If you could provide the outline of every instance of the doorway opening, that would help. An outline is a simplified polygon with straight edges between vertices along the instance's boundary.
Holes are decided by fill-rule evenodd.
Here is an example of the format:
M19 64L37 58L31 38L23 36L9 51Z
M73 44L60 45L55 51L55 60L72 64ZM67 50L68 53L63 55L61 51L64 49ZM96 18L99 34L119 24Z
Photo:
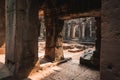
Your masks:
M54 72L56 73L56 72L63 72L64 74L63 75L65 75L65 73L64 72L65 70L64 69L66 69L66 73L67 75L63 78L67 80L74 79L75 80L74 78L80 78L80 77L76 76L73 75L73 78L70 78L70 79L66 79L66 77L69 78L71 76L71 74L69 76L68 73L70 73L70 71L69 70L73 70L71 72L74 72L77 73L76 75L82 74L79 71L81 71L81 68L77 66L72 67L74 63L75 65L78 65L79 64L79 58L80 58L80 56L78 56L80 53L76 53L76 52L83 52L84 53L84 50L86 50L86 48L89 48L90 47L90 48L93 48L94 46L96 46L95 41L96 39L95 38L91 38L91 36L93 36L94 30L93 33L92 32L90 33L89 29L90 30L90 28L88 26L86 26L87 25L87 19L82 19L83 22L83 24L80 24L87 28L86 29L84 28L81 29L81 31L80 31L80 27L77 26L81 26L75 22L74 22L74 20L70 22L69 24L71 24L72 26L75 26L75 27L72 27L72 30L69 31L69 29L66 29L67 31L64 32L66 32L69 31L70 32L70 34L65 33L65 36L66 34L70 36L67 37L66 41L64 40L64 42L69 42L69 43L67 43L68 46L69 44L74 43L72 45L66 47L66 46L65 47L63 42L63 48L72 54L73 54L73 58L74 60L72 60L72 63L71 63L70 64L68 63L68 66L64 66L64 65L67 65L67 64L64 64L64 65L60 65L61 68L63 69L59 71L59 70L54 70ZM27 27L23 28L25 32L23 32L25 34L25 33L28 33L28 34L24 35L25 40L24 41L23 40L21 40L21 42L23 41L24 42L24 45L21 46L22 49L23 49L24 52L28 54L24 54L23 52L22 55L20 54L16 56L14 55L14 57L19 57L19 56L22 57L23 56L23 58L22 59L20 58L20 61L22 61L20 64L18 58L17 61L14 62L17 62L18 61L18 63L16 64L17 65L17 68L19 68L18 66L21 65L20 67L21 67L21 69L25 67L28 66L29 69L29 65L27 64L32 63L34 59L33 57L31 57L31 55L35 55L34 52L36 52L37 48L36 48L36 42L38 41L34 40L34 38L36 38L36 36L35 36L36 34L33 35L30 35L30 34L33 34L36 31L36 27L33 27L33 25L36 25L36 23L34 24L34 22L36 22L36 21L33 21L34 18L34 16L32 16L33 15L32 12L34 12L34 8L36 12L36 8L35 7L33 8L33 6L35 6L36 5L36 3L34 5L31 6L33 9L31 10L31 13L29 14L30 15L30 20L28 20L32 22L33 21L33 23L32 24L29 23L31 26L27 26ZM43 41L45 42L44 38L45 39L45 31L44 31L45 30L44 28L42 29L42 27L41 27L38 30L40 30L39 32L41 32L41 33L39 33L40 35L39 35L39 40L41 40L42 41L43 38ZM23 21L23 23L21 22L23 25L20 26L23 26L24 24L23 23L24 23L24 20L26 20L26 19L24 19L25 17L23 15L25 15L22 13L21 16L19 16L20 21ZM23 36L22 35L20 35L17 37L17 41L19 42L19 39L23 39ZM44 21L42 17L45 17L43 15L40 15L40 18L41 18L40 20L42 19L43 20L43 22L42 21L40 22L41 24L40 26L43 24L44 25L43 23ZM66 52L64 52L64 55L67 57L69 56L71 57L71 55L69 55L69 53L68 54ZM18 48L17 50L14 50L17 51L18 53L21 53L22 50L20 50L20 48ZM42 44L44 46L42 48L43 49L43 53L44 53L44 49L45 49L45 43ZM13 68L15 63L9 64L11 68L11 64ZM44 11L40 10L40 13L44 13ZM25 29L28 29L29 30L30 29L31 30L26 32L26 30ZM31 31L35 28L34 32L30 32ZM82 70L84 71L85 68L82 68ZM12 14L10 14L11 16L10 17L12 16L13 17L13 15ZM20 44L18 45L18 44L15 47L20 45L22 45ZM10 43L10 41L12 41L12 40L10 39L9 43ZM20 29L20 27L17 30ZM11 36L8 37L11 38ZM82 45L79 45L79 44L82 44ZM8 49L11 50L11 48ZM80 80L80 79L77 79L77 80ZM95 79L95 80L98 80L98 79ZM22 18L20 18L22 16ZM10 19L9 20L11 22ZM12 23L11 25L13 25ZM82 33L84 33L83 35ZM64 37L65 39L66 37ZM30 39L28 39L29 37ZM48 41L49 39L47 39ZM90 45L88 45L90 43ZM68 51L67 49L69 49ZM90 51L88 50L88 52ZM32 52L33 54L31 54ZM9 58L11 58L11 56ZM25 62L25 60L27 61ZM94 73L95 75L96 73ZM50 76L49 78L51 78ZM88 78L87 76L86 78ZM85 80L84 78L83 80ZM22 1L21 1L22 4ZM21 5L22 8L22 5ZM60 37L61 37L61 34ZM33 41L33 44L32 41ZM42 50L39 50L42 51ZM29 55L26 55L29 54ZM26 17L26 18L28 18ZM19 24L21 24L19 23ZM11 30L11 31L13 31ZM52 32L52 30L51 31ZM56 31L58 31L56 30ZM29 33L30 32L30 34ZM60 40L62 40L60 39ZM74 45L74 44L76 44ZM98 51L98 52L100 52ZM15 53L17 53L15 52ZM32 58L32 60L31 59ZM24 60L24 59L26 59ZM28 61L28 60L30 60ZM23 67L23 66L25 66ZM88 70L88 71L90 71ZM55 71L57 71L55 72ZM32 2L31 3L32 3ZM20 5L19 5L20 6ZM23 11L23 10L22 10ZM35 13L34 14L35 14ZM89 20L88 20L89 21ZM54 27L55 28L55 27ZM15 34L16 34L16 33ZM18 35L18 34L17 35ZM95 35L94 35L95 36ZM70 41L69 41L70 40ZM13 41L14 42L14 41ZM35 43L35 44L34 44ZM35 45L35 46L34 46ZM8 47L9 47L9 46ZM11 47L11 46L10 46ZM25 49L25 50L24 50ZM20 52L19 52L20 51ZM14 53L14 52L13 52ZM41 55L41 54L40 54ZM13 55L12 55L13 56ZM21 55L21 56L20 56ZM36 57L36 56L35 57ZM99 57L100 57L100 56ZM14 61L14 60L13 61ZM22 65L21 64L22 64ZM71 65L72 65L72 66ZM67 68L66 68L67 67ZM75 70L75 71L74 70ZM76 71L77 71L77 72Z
M96 42L97 38L96 34L97 36L96 31L97 27L95 17L86 17L82 18L78 18L66 20L64 20L63 36L63 45L64 53L65 57L71 56L78 53L80 55L76 55L79 56L78 59L78 64L81 63L79 64L84 64L90 66L88 65L92 65L93 64L89 61L92 61L92 58L94 54L98 54L94 52L96 52ZM79 57L80 59L82 61L79 61Z
M45 80L54 79L58 80L56 79L75 80L81 80L81 79L85 80L89 79L96 80L100 80L100 71L89 68L88 67L89 63L89 60L85 60L86 58L88 59L92 58L93 53L96 49L96 41L97 37L96 28L97 28L96 21L95 17L87 17L83 18L78 18L74 19L64 20L63 35L63 47L64 57L66 58L70 57L73 59L67 62L56 66L50 67L49 62L46 66L45 64L43 65L45 66L42 71L41 69L38 76L42 75L42 76L38 78L41 79L43 78ZM80 60L81 60L80 57L82 57L83 62L87 62L88 63L86 68L86 66L83 66L87 64L86 63L83 65L82 66ZM85 56L84 58L84 54L89 54L89 56ZM37 75L32 75L34 76L30 76L31 80L33 77ZM45 44L41 44L44 45L44 47L42 49L45 47ZM48 66L50 68L45 68ZM79 74L83 74L82 76ZM45 54L41 55L44 56L44 55ZM44 54L44 50L43 51Z
M79 18L67 20L64 21L63 37L64 41L67 40L75 40L81 42L95 42L96 36L96 31L95 18L93 17L87 17L85 18Z
M46 36L46 30L45 23L44 14L44 10L40 9L38 12L38 16L40 24L38 28L38 56L41 60L44 56L45 54L45 50Z

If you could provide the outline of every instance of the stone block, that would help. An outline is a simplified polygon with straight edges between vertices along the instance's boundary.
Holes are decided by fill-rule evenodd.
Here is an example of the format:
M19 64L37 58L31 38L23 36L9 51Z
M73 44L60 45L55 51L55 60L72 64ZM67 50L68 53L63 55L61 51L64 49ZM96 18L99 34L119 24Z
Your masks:
M95 51L93 50L87 50L89 51L85 51L84 53L80 58L80 64L87 66L91 68L96 68L98 67L94 64L93 60L93 56L95 53Z

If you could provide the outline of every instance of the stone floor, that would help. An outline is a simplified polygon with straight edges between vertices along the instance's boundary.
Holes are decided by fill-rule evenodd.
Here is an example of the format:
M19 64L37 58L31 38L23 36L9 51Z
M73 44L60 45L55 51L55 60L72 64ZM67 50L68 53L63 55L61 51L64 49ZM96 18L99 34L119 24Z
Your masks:
M78 53L74 53L76 54L73 54L72 60L57 66L52 67L45 70L40 70L36 73L33 74L28 77L29 79L27 80L100 80L100 78L99 71L94 70L81 65L79 65L79 59L78 61L77 57L78 59L80 54Z
M8 69L5 65L5 54L0 54L0 79L10 76L11 74Z
M28 78L24 80L100 80L100 72L96 70L88 68L88 67L83 66L79 64L79 59L81 55L82 55L85 50L82 51L75 52L73 53L74 52L69 52L70 49L66 49L65 48L64 53L65 58L69 57L73 57L71 58L73 59L65 63L63 63L59 65L45 69L46 70L39 70L39 71L28 76ZM45 52L42 52L42 49L44 49L44 42L40 42L42 43L39 43L40 46L41 44L43 48L39 48L41 52L39 52L39 57L41 57L45 54L42 54ZM72 46L76 45L81 46L83 45L79 45L75 43L73 44L69 44L65 43L65 44L62 45L65 46ZM86 50L89 49L93 49L95 48L88 47ZM75 47L74 49L76 49Z
M79 64L79 60L80 56L81 56L86 49L95 49L91 46L87 47L79 44L73 43L75 44L65 43L63 44L64 48L65 46L64 53L65 58L72 57L72 60L69 61L53 67L49 67L44 70L39 70L36 72L35 72L28 76L29 77L23 80L100 80L100 72L93 69L91 69L87 67L83 66ZM1 54L0 57L0 78L3 77L10 75L9 71L7 69L4 64L5 55L3 54ZM44 52L45 42L41 42L37 45L39 45L39 57L43 57L44 56ZM80 47L86 47L84 48L85 50L79 50L78 49L82 48ZM69 50L74 50L72 51L76 50L76 49L79 51L75 52L72 52ZM69 48L70 46L70 49Z

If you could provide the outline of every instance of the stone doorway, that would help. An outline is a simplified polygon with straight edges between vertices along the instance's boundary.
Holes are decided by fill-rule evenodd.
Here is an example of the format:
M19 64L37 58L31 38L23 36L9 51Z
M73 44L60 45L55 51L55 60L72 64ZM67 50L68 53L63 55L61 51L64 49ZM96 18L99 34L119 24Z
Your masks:
M52 66L48 65L52 63L47 63L43 65L39 65L41 66L45 66L39 69L42 69L37 72L36 72L35 76L33 73L33 75L29 75L28 78L33 79L37 76L36 80L37 79L42 79L44 80L57 79L55 80L60 79L70 80L73 79L78 80L82 79L85 80L87 79L100 80L100 72L92 69L92 70L89 68L81 65L79 61L80 57L85 51L89 51L91 48L91 50L95 49L95 40L93 45L93 43L91 44L90 44L86 42L87 43L83 43L81 44L86 44L86 46L82 45L80 45L80 43L75 42L71 43L71 40L67 41L67 42L63 40L63 50L64 56L65 58L70 57L74 58L72 60L67 62L67 63L62 64L58 66L53 67L55 66L51 67L53 68L50 67ZM84 77L79 75L80 73L84 75ZM40 44L45 46L45 44L43 43ZM79 76L76 76L75 77L74 73L77 73L75 74ZM76 47L79 49L74 49ZM84 50L82 50L80 49L84 48ZM82 73L82 70L85 70L85 72L83 71ZM42 56L44 56L43 54ZM89 69L86 69L87 68Z
M7 31L8 29L6 36L7 34L7 43L6 50L7 48L6 57L6 64L11 72L12 72L14 76L22 77L24 76L22 73L26 72L25 75L25 76L28 75L28 74L27 70L33 68L33 67L38 59L38 53L37 49L38 49L37 45L38 35L38 28L39 22L37 13L39 9L39 1L26 1L24 4L23 0L17 0L19 1L13 0L15 1L8 1L6 2L8 7L6 7L7 11L6 15L7 17L7 23L6 21ZM64 55L60 54L62 55L60 57L57 55L55 55L59 57L56 58L52 57L54 55L51 54L56 53L62 53L62 49L63 51L62 44L62 35L61 33L63 24L63 20L58 19L56 15L54 18L52 12L50 12L50 15L48 15L47 14L49 14L49 10L47 13L47 8L46 10L46 17L45 17L48 22L46 20L47 30L47 38L46 45L47 43L46 53L51 53L46 56L51 56L53 60L58 60ZM33 26L34 24L34 28ZM60 44L59 42L60 40ZM17 73L19 74L16 74Z
M84 61L87 61L88 63L85 62L85 65L86 63L89 67L89 61L91 65L92 64L91 62L93 61L93 63L97 68L100 68L100 50L101 46L100 48L101 40L101 24L100 24L101 22L100 17L84 17L82 18L76 18L72 19L70 18L66 20L67 19L63 18L65 19L63 31L63 42L68 43L73 43L71 42L85 45L89 45L94 46L94 50L90 51L92 50L88 50L88 52L86 51L84 52L86 57L90 58L88 59L85 59L81 62L79 62L84 64ZM74 26L75 27L78 26L79 34L78 32L79 36L78 39L75 39L75 30ZM68 51L75 52L74 48L73 50L70 50ZM79 49L76 49L76 51L79 51ZM92 60L91 58L92 58L94 59ZM73 22L73 26L72 24ZM74 30L74 34L73 32ZM90 57L89 55L90 53Z

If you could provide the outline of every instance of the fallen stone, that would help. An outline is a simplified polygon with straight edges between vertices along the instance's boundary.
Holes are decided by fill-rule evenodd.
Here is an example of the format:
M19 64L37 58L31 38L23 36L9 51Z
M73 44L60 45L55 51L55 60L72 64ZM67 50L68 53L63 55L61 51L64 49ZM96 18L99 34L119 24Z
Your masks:
M96 67L94 63L93 62L93 54L96 54L94 52L96 51L94 50L87 50L89 51L85 51L83 55L80 57L80 64L90 67L95 68Z

